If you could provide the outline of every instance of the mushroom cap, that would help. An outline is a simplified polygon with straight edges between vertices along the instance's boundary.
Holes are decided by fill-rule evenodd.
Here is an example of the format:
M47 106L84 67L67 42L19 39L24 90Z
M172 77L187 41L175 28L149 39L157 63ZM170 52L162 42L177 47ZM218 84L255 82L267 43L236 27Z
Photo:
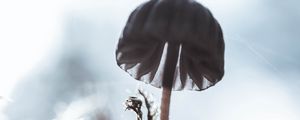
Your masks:
M193 0L151 0L137 7L130 15L119 41L116 52L116 61L119 66L137 80L143 81L161 89L162 85L166 53L166 48L168 47L168 43L178 43L179 47L178 55L177 59L172 88L174 90L182 90L184 89L201 91L214 85L221 80L224 74L224 54L225 46L221 28L219 24L208 9L197 2Z

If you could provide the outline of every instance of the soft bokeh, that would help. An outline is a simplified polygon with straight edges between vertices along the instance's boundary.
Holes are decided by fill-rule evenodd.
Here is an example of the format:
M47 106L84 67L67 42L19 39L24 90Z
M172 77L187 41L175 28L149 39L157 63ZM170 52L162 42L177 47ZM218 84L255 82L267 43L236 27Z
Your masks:
M128 96L135 95L138 84L154 96L159 105L161 90L134 80L117 66L115 60L115 48L128 16L135 8L146 0L53 0L49 1L43 0L11 0L9 1L0 1L0 111L0 120L132 120L136 118L133 112L125 111L122 104ZM300 114L300 63L299 32L300 22L300 2L293 0L280 1L268 0L197 0L210 9L222 26L226 45L225 78L215 86L205 91L200 92L192 91L179 91L173 92L171 103L171 120L290 120L300 120Z

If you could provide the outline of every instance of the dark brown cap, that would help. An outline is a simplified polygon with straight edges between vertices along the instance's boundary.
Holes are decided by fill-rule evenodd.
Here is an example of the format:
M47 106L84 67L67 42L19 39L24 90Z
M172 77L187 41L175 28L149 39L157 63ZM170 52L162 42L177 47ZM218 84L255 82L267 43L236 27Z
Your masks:
M192 0L151 0L137 7L131 14L127 22L119 41L116 52L116 56L117 64L134 78L138 80L143 81L159 88L162 87L163 81L170 81L173 90L180 90L184 89L195 90L204 90L221 80L224 74L224 53L225 47L221 28L219 24L208 9L197 2ZM177 60L174 72L174 79L163 79L166 61L167 47L171 45L177 45L178 48L176 57L172 58Z

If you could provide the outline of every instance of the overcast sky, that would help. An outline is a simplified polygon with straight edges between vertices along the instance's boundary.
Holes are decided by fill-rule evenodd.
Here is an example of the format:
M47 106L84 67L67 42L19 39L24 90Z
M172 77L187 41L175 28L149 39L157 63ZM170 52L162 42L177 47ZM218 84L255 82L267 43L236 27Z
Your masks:
M159 105L161 90L134 80L117 66L115 60L115 55L116 44L130 12L146 0L53 0L49 1L33 0L12 0L8 1L0 1L0 111L0 120L94 120L100 116L102 120L131 120L135 119L133 112L125 111L122 104L128 96L134 95L138 84L154 96ZM215 86L202 92L190 91L173 92L171 102L171 120L181 120L185 119L196 120L300 120L300 81L299 77L300 67L299 29L300 25L300 3L296 0L277 1L271 0L197 0L210 9L223 28L226 47L225 58L225 75L222 81Z

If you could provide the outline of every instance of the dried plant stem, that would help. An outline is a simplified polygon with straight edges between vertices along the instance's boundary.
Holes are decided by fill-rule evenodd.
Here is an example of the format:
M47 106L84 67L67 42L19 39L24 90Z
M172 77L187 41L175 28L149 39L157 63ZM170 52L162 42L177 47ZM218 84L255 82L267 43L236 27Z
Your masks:
M138 91L140 95L142 95L144 99L146 107L148 112L147 115L148 120L153 120L153 116L151 114L151 104L149 103L149 99L148 101L146 94L145 96L145 92L144 94L140 89Z
M142 120L142 115L143 117L141 110L140 109L137 111L135 111L137 115L137 120Z

